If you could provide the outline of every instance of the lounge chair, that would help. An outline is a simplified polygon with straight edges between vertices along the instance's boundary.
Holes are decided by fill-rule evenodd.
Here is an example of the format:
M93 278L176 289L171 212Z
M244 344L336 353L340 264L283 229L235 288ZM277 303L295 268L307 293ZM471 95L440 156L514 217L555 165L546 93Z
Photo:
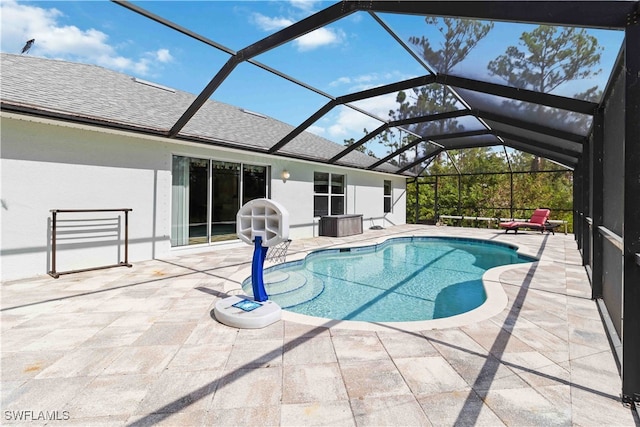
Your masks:
M550 209L536 209L528 221L513 221L500 223L499 226L505 229L505 233L512 229L517 235L518 229L523 228L544 232L547 231L555 234L554 230L557 226L557 224L551 224L547 221L550 215Z

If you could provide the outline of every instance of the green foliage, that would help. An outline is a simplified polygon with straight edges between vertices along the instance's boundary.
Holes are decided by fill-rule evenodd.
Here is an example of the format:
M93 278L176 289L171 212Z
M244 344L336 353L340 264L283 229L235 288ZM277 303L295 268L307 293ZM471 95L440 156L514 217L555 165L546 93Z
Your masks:
M516 87L534 90L545 93L549 93L562 84L572 80L589 78L599 73L601 69L593 69L599 64L602 48L595 37L588 35L584 29L541 25L532 31L521 33L520 44L525 50L515 46L508 47L505 53L489 63L488 67L491 73L504 79L508 84Z
M597 38L588 34L585 29L541 25L532 31L522 33L518 46L509 46L504 53L488 63L490 73L501 78L511 86L545 93L549 93L567 82L591 78L603 71L598 67L603 47L599 46ZM544 123L553 127L581 132L591 123L587 117L567 112L559 109L510 101L503 102L503 109L520 110L522 115L526 115L533 123ZM596 86L574 95L575 98L594 101L600 98L602 91Z
M375 158L376 156L374 152L366 149L365 145L361 145L357 147L353 150L358 151L364 153L370 156ZM355 144L356 142L354 138L349 138L351 139L345 139L343 145L347 147L348 147ZM365 135L369 132L365 129L364 130Z
M426 17L424 22L428 25L437 25L439 32L443 35L443 40L437 50L433 48L429 40L425 37L410 37L408 42L422 49L420 53L424 60L436 70L441 73L449 73L454 67L465 59L473 48L486 36L493 27L493 23L484 24L476 20L441 17Z
M432 155L426 171L430 176L409 184L407 189L408 217L417 209L418 220L434 220L438 214L489 217L510 217L529 218L533 210L539 207L549 207L552 211L552 219L564 219L571 225L573 194L572 172L561 169L556 172L545 172L559 169L554 163L531 154L517 152L511 156L510 164L501 152L490 148L477 148L444 152L429 151L424 144L416 147L407 160ZM529 32L522 33L516 46L509 46L504 53L488 63L489 73L501 78L510 86L547 93L551 92L567 82L591 78L602 71L598 68L602 49L597 40L583 29L542 25ZM410 37L408 42L417 47L422 58L437 72L449 74L490 31L493 25L470 20L447 18L426 18L426 24L437 25L444 40L435 48L426 37ZM395 120L457 109L457 97L445 86L430 85L397 94L398 108L388 115ZM502 105L506 115L518 115L532 122L583 133L589 122L587 117L549 107L506 100ZM415 133L422 135L435 135L459 131L463 129L455 119L422 123L416 127ZM598 101L602 92L596 86L574 96L579 99ZM407 141L401 140L392 147L397 148Z
M409 37L409 43L415 46L425 62L439 72L447 73L467 57L470 52L489 32L493 27L492 23L485 24L476 20L427 17L424 22L428 25L436 25L443 37L443 42L435 48L426 37ZM419 117L458 109L458 98L446 85L431 84L399 92L396 97L397 109L389 111L389 117L392 121ZM449 120L432 121L417 123L411 126L413 134L429 136L464 130L454 118ZM378 136L377 141L388 148L387 152L391 153L415 141L416 137L410 133L402 134L390 129ZM390 162L399 166L407 165L426 156L433 151L433 146L425 140ZM423 166L417 164L414 171L418 172Z
M461 215L466 217L519 218L528 219L536 208L543 207L551 209L551 219L568 221L569 229L572 230L572 171L559 171L557 172L544 172L518 173L513 175L513 211L511 204L511 182L509 173L490 174L438 176L437 198L438 206L435 206L435 176L419 178L418 209L418 222L435 222L438 215ZM416 190L415 183L411 182L407 185L407 222L415 222L415 210ZM484 227L486 223L480 222L469 224Z

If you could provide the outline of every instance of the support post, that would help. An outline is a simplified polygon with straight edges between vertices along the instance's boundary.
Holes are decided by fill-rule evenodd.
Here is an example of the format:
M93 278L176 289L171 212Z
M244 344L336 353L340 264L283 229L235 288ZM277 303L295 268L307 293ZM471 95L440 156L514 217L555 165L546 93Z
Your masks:
M591 153L592 174L591 215L592 220L591 237L591 246L592 294L592 299L602 298L603 292L603 238L598 228L604 224L604 164L603 160L604 154L604 110L600 107L594 116L593 131L593 141L590 145Z
M128 252L129 232L129 224L128 215L129 211L125 210L124 212L125 216L125 220L124 241L124 261L123 265L127 266L128 267L132 267L132 266L129 262Z
M573 215L574 235L577 245L578 250L581 251L583 246L582 243L582 215L584 211L582 204L582 192L581 187L583 183L583 158L579 158L577 165L573 172Z
M416 199L415 204L415 224L419 224L419 193L420 195L419 189L419 185L420 185L419 181L419 177L416 177L414 183L415 181L415 189L416 187L415 195Z
M583 148L583 160L582 164L583 168L581 189L582 193L582 213L581 217L582 231L582 263L584 266L588 266L588 270L591 271L591 262L590 258L591 252L591 231L592 227L587 218L591 217L590 203L592 169L591 152L592 138L589 138L587 146Z
M509 175L510 177L510 218L513 219L514 217L514 213L513 209L514 205L513 200L513 172L511 171Z
M438 191L438 176L437 174L435 178L434 199L434 213L436 222L439 222L439 212Z
M461 212L461 184L461 176L462 175L458 174L458 199L457 214L463 216L464 216ZM462 225L462 220L461 223L460 225Z
M625 30L625 127L624 150L624 202L623 225L623 309L622 342L623 361L622 366L622 398L624 403L640 402L640 341L640 272L640 267L636 262L636 253L640 253L640 201L638 197L640 193L640 119L640 49L640 12L637 8L635 13L629 17L628 24Z
M56 269L56 254L57 248L56 250L57 242L56 240L57 236L57 213L54 209L52 212L52 241L51 239L52 249L51 270L49 273L52 277L56 278L60 277Z

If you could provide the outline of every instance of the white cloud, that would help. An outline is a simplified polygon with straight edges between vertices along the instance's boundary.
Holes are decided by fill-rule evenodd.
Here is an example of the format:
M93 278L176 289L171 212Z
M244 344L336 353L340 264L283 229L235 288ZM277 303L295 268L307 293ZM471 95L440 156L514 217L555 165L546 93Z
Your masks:
M35 39L35 43L28 53L32 55L74 60L88 63L92 63L121 71L133 71L142 75L148 75L157 64L164 63L171 61L172 57L168 49L159 49L154 52L147 52L140 58L131 58L121 55L109 42L109 35L94 28L82 29L74 25L65 25L60 23L64 13L55 8L44 8L20 3L14 0L1 0L1 28L0 47L3 52L19 53L27 39Z
M307 51L328 45L340 44L344 38L344 34L341 32L336 30L324 28L319 28L296 39L294 43L297 47L299 51Z
M382 125L382 122L348 107L339 107L334 114L323 118L321 122L331 123L327 128L317 124L307 129L317 135L323 136L337 143L342 144L344 139L355 138L356 140L364 136L364 129L370 132ZM395 100L396 93L386 95L361 101L353 104L356 106L375 115L381 119L388 120L388 111L397 108Z
M326 131L333 141L341 141L346 138L354 137L357 139L360 137L364 136L363 130L366 128L369 132L383 124L381 122L347 107L341 109L335 121ZM385 115L381 115L381 118L385 118Z
M286 27L294 23L295 22L287 18L281 17L268 17L259 13L253 13L252 18L253 22L256 23L259 28L264 31L276 31Z
M356 92L368 89L386 84L393 80L386 76L381 76L375 72L370 74L366 74L353 77L341 77L331 83L332 86L348 85L347 92Z
M319 136L325 136L326 134L326 129L323 127L316 125L311 125L310 127L305 130Z
M323 46L340 44L346 37L343 31L334 29L320 28L298 38L293 42L298 51L309 51L317 48ZM260 30L272 32L280 30L293 24L297 21L284 17L271 17L258 13L251 14L251 20ZM295 1L291 4L300 8L308 5L309 8L313 7L314 2L300 1Z
M380 80L380 78L377 74L373 73L375 74L367 74L358 76L353 80L357 83L363 85L368 85L375 81Z
M349 93L356 92L384 85L391 82L403 80L415 77L415 75L408 75L399 71L392 71L394 72L364 74L357 76L342 76L329 83L329 87L344 87L344 92Z
M350 77L344 76L343 76L329 83L329 87L334 87L351 84L352 80Z
M396 100L397 92L394 92L373 98L370 98L354 103L354 105L379 117L385 120L389 120L388 114L390 110L395 110L398 106Z
M310 11L316 8L317 1L309 0L290 0L290 4L294 7L301 10L306 11Z
M153 53L155 57L159 62L166 63L170 62L174 59L173 58L168 49L158 49L157 51Z

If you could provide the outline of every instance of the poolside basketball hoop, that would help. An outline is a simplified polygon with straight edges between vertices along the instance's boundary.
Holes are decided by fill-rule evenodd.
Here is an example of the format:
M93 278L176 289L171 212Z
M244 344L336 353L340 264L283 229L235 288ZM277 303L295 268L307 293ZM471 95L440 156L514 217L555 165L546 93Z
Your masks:
M230 326L245 328L261 328L281 319L281 308L272 301L268 301L268 296L264 287L263 274L264 263L266 258L281 260L285 258L289 243L289 217L288 212L281 204L269 199L255 199L244 205L237 213L236 222L237 236L243 241L254 246L251 278L253 293L253 301L246 297L233 296L217 302L214 309L214 314L219 321ZM270 247L272 251L268 254Z
M288 250L291 241L292 240L288 239L281 242L269 248L268 249L265 261L275 263L281 263L285 262Z

